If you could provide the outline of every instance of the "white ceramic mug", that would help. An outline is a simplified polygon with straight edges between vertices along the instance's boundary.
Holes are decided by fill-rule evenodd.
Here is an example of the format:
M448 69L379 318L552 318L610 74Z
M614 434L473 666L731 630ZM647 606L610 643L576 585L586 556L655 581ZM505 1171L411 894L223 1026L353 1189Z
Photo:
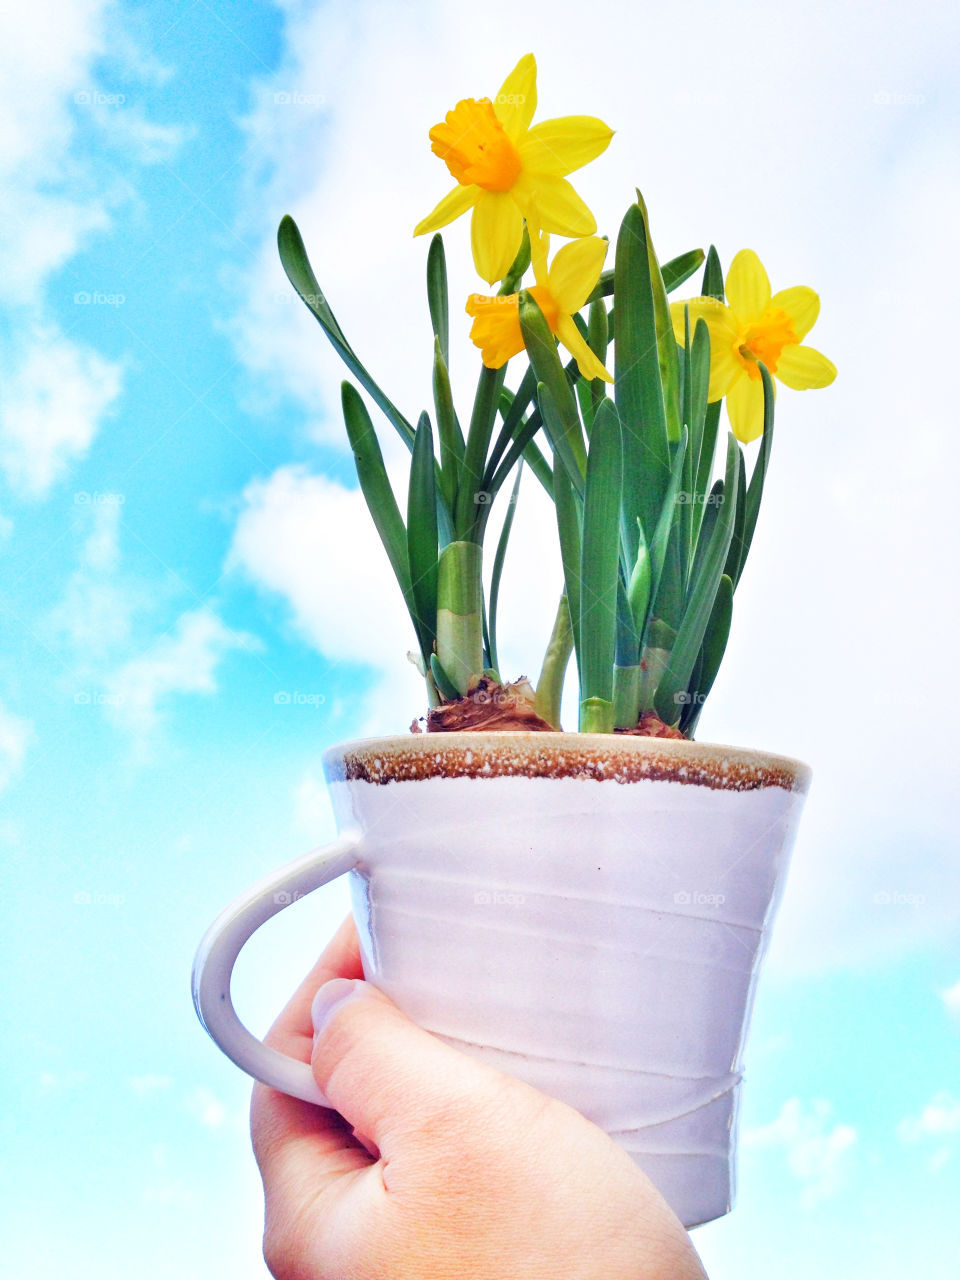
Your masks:
M294 1096L325 1106L308 1065L266 1048L240 1024L230 1000L230 978L237 954L254 930L290 902L349 871L365 976L420 1025L462 1050L567 1102L609 1132L652 1179L687 1227L727 1213L733 1198L736 1117L744 1042L760 959L783 887L787 862L809 778L807 767L784 757L717 745L627 736L498 732L417 735L360 741L332 748L323 759L341 838L265 878L220 914L201 943L194 967L194 997L199 1017L219 1047L250 1075Z

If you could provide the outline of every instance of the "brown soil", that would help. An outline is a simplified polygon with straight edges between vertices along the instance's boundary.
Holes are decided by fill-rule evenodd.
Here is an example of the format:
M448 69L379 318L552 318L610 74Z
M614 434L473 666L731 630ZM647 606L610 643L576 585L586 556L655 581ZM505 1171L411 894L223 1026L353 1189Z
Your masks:
M530 731L553 732L555 728L536 713L534 701L534 691L526 677L505 686L483 675L467 694L454 701L442 703L431 709L426 717L426 731L421 728L423 717L412 722L410 729L412 733L480 731ZM635 728L614 730L616 734L665 738L684 739L685 735L679 730L668 725L651 712L644 712Z

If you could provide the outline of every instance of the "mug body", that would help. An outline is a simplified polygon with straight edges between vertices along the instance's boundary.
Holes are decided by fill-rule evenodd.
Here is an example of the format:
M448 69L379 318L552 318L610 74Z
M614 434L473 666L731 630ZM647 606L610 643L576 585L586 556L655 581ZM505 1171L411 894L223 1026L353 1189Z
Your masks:
M455 1047L568 1103L607 1131L653 1181L688 1228L728 1212L734 1192L736 1122L744 1042L759 964L784 883L787 863L809 778L808 768L785 757L716 745L628 736L498 732L415 735L361 741L332 748L323 760L339 828L360 834L360 861L350 876L365 975L416 1022Z

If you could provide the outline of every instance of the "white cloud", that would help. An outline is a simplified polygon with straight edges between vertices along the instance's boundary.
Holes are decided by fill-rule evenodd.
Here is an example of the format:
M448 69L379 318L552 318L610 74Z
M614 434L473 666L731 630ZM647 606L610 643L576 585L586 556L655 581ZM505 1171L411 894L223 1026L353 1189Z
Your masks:
M311 771L307 771L294 791L294 817L297 827L305 832L311 839L318 840L334 828L332 808L325 783Z
M157 724L165 702L173 696L183 693L209 694L217 691L216 672L223 657L232 650L243 649L248 651L256 646L255 638L231 630L209 608L200 608L181 615L176 624L168 633L159 637L141 655L126 662L107 679L105 701L112 718L123 727L141 735L149 733Z
M0 371L5 390L0 421L0 462L12 486L23 496L42 497L76 459L83 457L121 394L122 365L69 336L53 320L48 296L51 278L85 247L91 236L110 227L113 207L132 198L134 184L105 158L103 137L117 146L117 166L155 163L170 158L190 133L186 128L149 121L141 105L98 81L96 71L101 58L112 58L116 67L125 56L130 70L158 83L165 72L156 61L137 54L109 0L40 0L29 8L5 5L0 16L0 80L4 85L4 110L0 128L0 185L6 217L0 252L0 301L10 308L8 328L17 337L5 342Z
M904 42L895 2L882 0L866 35L852 5L837 9L827 46L815 21L749 0L734 25L721 8L689 4L689 25L725 75L689 87L668 60L649 59L638 78L634 40L608 41L602 77L585 76L580 49L560 35L580 19L572 0L534 0L523 7L492 0L479 30L464 10L423 0L400 11L385 2L352 8L287 6L287 60L261 90L247 124L251 145L245 235L262 249L237 291L236 345L260 386L301 400L312 432L330 443L343 441L336 390L345 372L316 324L292 296L277 261L274 233L280 214L291 211L301 225L322 286L349 339L408 418L429 401L429 330L423 283L426 242L410 240L412 226L451 183L426 143L426 131L460 97L494 90L516 56L534 48L540 67L538 119L589 109L617 127L612 146L576 183L611 235L638 182L650 204L654 238L663 256L715 239L726 262L744 244L758 249L777 287L808 282L821 291L822 315L810 340L837 361L841 375L829 392L781 395L772 467L755 549L737 601L731 644L699 736L778 750L809 760L816 774L769 963L779 972L810 972L901 955L955 929L960 918L960 866L952 853L951 770L960 688L935 674L952 670L950 643L960 621L952 582L955 527L940 477L958 470L960 447L937 377L920 374L904 335L951 330L951 297L922 284L940 277L942 244L951 243L960 197L951 127L949 49L957 45L957 14L922 0L911 40ZM501 640L504 657L532 675L553 614L555 550L551 525L529 539L518 529L515 551L531 547L530 569L508 560ZM454 390L464 418L476 366L461 302L475 286L465 222L444 233L450 268ZM336 657L355 642L331 595L310 590L305 566L300 587L281 580L298 572L279 568L268 577L293 600L305 635ZM358 624L355 643L366 662L392 673L386 653L409 644L404 622L382 614L377 635ZM644 14L644 45L670 48L679 16L676 8ZM362 581L381 551L351 525L344 556ZM634 30L637 10L626 0L605 0L595 15L607 31ZM706 124L730 121L729 145L717 145ZM386 426L383 443L390 465L403 451ZM903 750L904 737L921 729L923 751ZM757 26L757 41L743 43L740 24Z
M914 1142L928 1138L940 1138L960 1134L960 1099L956 1099L947 1091L941 1091L923 1109L918 1116L905 1119L898 1128L899 1135L906 1142Z
M32 722L11 712L0 701L0 793L2 793L19 772L24 760L32 733Z
M857 1145L858 1131L851 1125L833 1122L833 1110L830 1104L820 1099L806 1105L799 1098L793 1098L784 1103L777 1118L769 1124L745 1130L740 1141L746 1150L770 1150L782 1152L791 1173L801 1187L800 1206L810 1209L818 1203L835 1195L846 1183L851 1150Z
M128 643L137 604L146 604L145 587L121 575L118 533L123 507L123 494L92 494L81 492L74 496L75 509L80 519L87 521L87 531L78 556L78 565L67 581L61 600L50 613L48 621L54 633L69 643L78 674L87 672L90 664L112 655Z
M369 666L383 676L383 686L365 700L368 706L376 700L381 709L381 731L392 717L404 729L412 717L407 708L421 705L422 680L404 655L416 642L403 599L360 492L296 466L282 467L266 480L256 480L245 490L228 561L258 585L285 598L292 612L294 623L301 634L331 661Z
M35 326L32 331L18 339L11 353L0 362L5 394L0 416L0 460L13 487L27 495L41 495L63 475L70 463L85 455L97 431L115 404L121 389L121 368L92 349L65 338L55 326Z
M960 979L955 984L941 993L941 996L946 1007L949 1012L956 1015L960 1015Z

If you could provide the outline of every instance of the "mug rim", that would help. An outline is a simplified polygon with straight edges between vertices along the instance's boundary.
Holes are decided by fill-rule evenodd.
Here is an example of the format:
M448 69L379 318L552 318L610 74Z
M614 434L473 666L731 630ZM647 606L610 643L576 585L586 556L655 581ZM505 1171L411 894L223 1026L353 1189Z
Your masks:
M812 772L806 763L781 754L725 744L621 734L485 730L396 734L356 739L333 745L321 755L326 781L364 781L376 784L443 778L527 777L553 780L571 778L628 783L650 780L736 791L755 790L773 786L803 795L809 790Z

